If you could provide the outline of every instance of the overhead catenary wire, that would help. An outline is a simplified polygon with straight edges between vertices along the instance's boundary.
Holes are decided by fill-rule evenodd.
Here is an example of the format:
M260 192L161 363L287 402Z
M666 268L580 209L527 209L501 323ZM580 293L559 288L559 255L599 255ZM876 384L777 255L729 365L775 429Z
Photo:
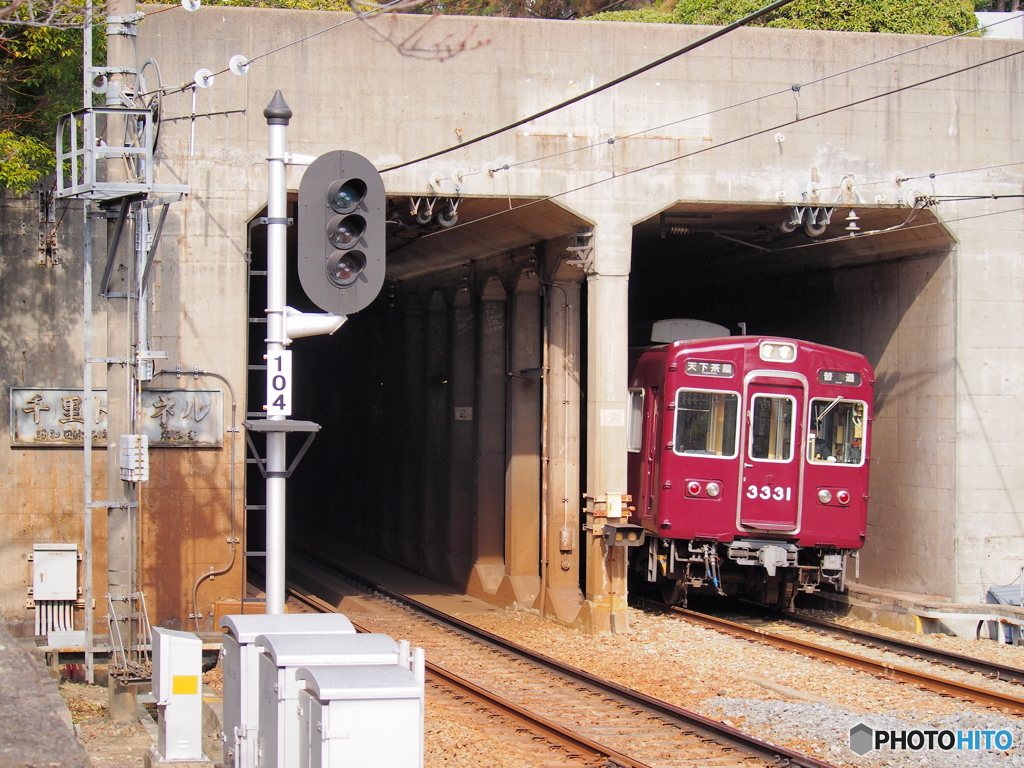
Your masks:
M540 203L566 196L613 180L652 169L728 146L800 123L816 119L899 93L926 85L979 68L993 64L1024 54L1024 50L1017 50L992 59L969 65L907 85L869 96L780 123L699 149L622 172L575 187L558 193L526 201L519 205L479 217L473 220L459 223L442 231L447 232L506 214L511 210L517 210ZM430 231L422 237L430 237L439 233Z
M916 216L916 213L902 224L882 229L849 234L827 239L815 240L811 242L771 249L771 253L775 254L794 250L798 250L830 244L841 241L857 240L879 235L898 229L902 231L911 231L936 226L941 226L995 216L1017 213L1024 213L1024 208L1012 208L998 211L993 211L948 219L941 221L936 220L917 224L908 223ZM915 212L921 210L915 208Z
M507 164L493 170L504 170L594 148L601 145L638 136L689 121L703 118L788 93L798 92L803 88L811 86L938 45L946 43L1004 23L1009 19L1005 19L936 40L869 62L769 93L699 114L682 118L627 134L539 157ZM746 17L738 20L727 27L721 28L720 33L702 38L675 52L591 90L530 116L422 157L384 168L381 173L391 171L458 150L508 131L601 92L671 60L712 40L769 12L767 6ZM485 171L476 171L465 175L476 175Z
M353 16L337 23L311 33L310 34L289 42L251 58L246 58L249 64L270 56L280 51L301 43L320 35L361 19L371 14L361 10L353 10ZM171 94L186 91L196 86L196 80L165 89L164 94ZM375 8L375 12L385 12L397 6L406 5L408 0L389 0L391 1ZM208 75L212 78L229 71L229 66ZM142 96L152 95L147 93Z
M399 169L478 143L569 106L615 86L657 67L723 36L794 1L792 0L773 0L775 1L750 14L721 28L669 54L607 82L597 87L497 129L463 141L457 145L379 170L383 173Z

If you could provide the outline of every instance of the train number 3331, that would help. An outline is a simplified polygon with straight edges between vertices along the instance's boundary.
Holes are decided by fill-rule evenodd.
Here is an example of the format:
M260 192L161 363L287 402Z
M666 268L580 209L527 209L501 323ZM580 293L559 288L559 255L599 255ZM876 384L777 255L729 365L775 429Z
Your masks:
M747 498L752 499L760 498L766 500L787 501L791 501L792 497L792 487L771 486L765 485L759 487L755 485L748 485L746 492Z

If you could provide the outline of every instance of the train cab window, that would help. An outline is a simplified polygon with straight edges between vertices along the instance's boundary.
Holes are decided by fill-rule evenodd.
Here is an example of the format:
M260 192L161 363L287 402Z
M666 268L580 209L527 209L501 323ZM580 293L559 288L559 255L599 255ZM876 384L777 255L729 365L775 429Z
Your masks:
M808 445L808 460L817 463L835 463L846 465L860 466L864 463L863 442L866 406L864 402L843 400L839 397L832 399L815 399L811 400Z
M737 418L739 397L736 393L705 391L679 390L676 397L675 418L675 453L733 458L737 451Z
M630 389L628 394L627 421L627 450L632 453L636 453L641 450L644 409L644 389Z
M794 428L793 415L795 408L795 400L789 397L754 395L751 402L750 458L759 460L785 462L791 460Z

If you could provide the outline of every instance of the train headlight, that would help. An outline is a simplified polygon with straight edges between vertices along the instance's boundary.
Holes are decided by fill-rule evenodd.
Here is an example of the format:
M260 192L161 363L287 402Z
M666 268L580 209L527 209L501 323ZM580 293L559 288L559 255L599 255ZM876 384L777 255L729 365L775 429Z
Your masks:
M797 350L795 344L780 342L762 342L759 347L759 355L762 360L768 362L791 362L795 359Z
M833 496L831 491L827 489L820 489L818 492L818 499L820 503L825 504L829 504L832 500Z
M845 506L849 504L851 499L851 495L849 491L845 490L841 490L836 493L836 501L840 504Z
M705 488L707 495L713 498L718 497L721 492L721 487L719 483L713 481L708 483Z

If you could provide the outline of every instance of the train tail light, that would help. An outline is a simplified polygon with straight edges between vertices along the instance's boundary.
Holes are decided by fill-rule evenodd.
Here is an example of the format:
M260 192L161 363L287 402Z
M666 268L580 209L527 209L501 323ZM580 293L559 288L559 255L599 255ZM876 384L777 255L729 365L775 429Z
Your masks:
M852 495L850 491L846 489L839 489L819 488L817 492L818 502L824 505L848 506L852 499Z
M722 492L722 484L718 481L710 480L688 479L685 484L686 492L687 496L693 498L716 498L720 496Z

